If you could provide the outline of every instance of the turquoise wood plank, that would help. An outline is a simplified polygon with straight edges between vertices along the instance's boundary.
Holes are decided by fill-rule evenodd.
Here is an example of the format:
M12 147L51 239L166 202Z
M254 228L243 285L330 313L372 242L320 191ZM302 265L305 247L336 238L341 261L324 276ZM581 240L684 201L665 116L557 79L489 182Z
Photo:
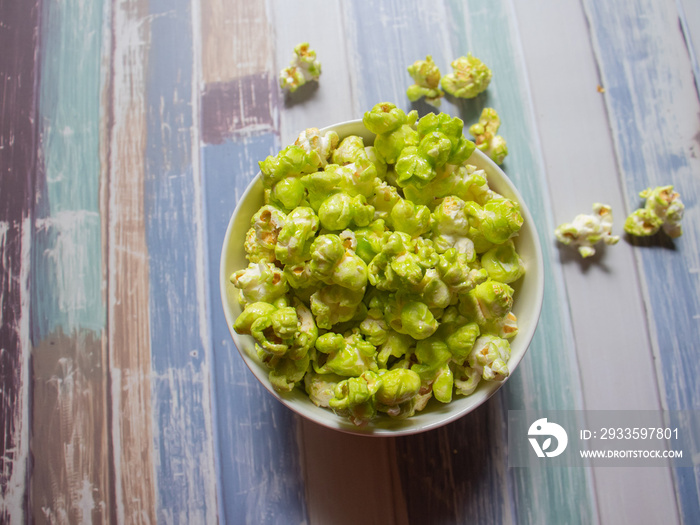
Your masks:
M156 512L159 521L183 523L212 522L217 517L216 476L210 393L211 349L206 314L201 197L198 160L194 155L200 145L192 140L197 127L197 97L193 90L195 78L191 1L149 1L150 40L148 57L149 71L146 88L147 129L144 212L146 219L146 237L149 254L151 360L152 364L152 393L156 480L158 500Z
M21 523L27 521L29 516L26 503L29 456L29 396L30 352L28 322L29 314L24 307L29 295L28 281L30 272L29 249L31 242L31 215L34 190L34 176L37 131L36 114L37 107L36 72L38 49L39 1L15 2L5 0L0 3L0 10L3 14L3 25L0 35L0 76L3 80L3 92L0 102L0 350L0 390L2 397L0 404L0 523Z
M32 471L29 479L31 515L51 521L58 519L75 522L109 520L111 493L109 481L108 414L106 403L106 362L101 341L107 324L103 299L104 268L102 231L100 140L103 33L103 3L68 0L61 2L43 2L41 6L38 124L38 146L32 241L31 299L29 304L32 357Z
M628 199L628 213L641 205L637 193L649 186L673 184L686 205L683 236L674 241L662 236L647 240L626 239L638 247L637 255L653 347L657 358L663 402L669 410L697 410L700 406L700 386L696 380L700 367L695 351L700 332L697 313L700 309L700 259L700 212L698 208L700 162L697 158L697 117L700 107L692 66L683 36L675 3L639 0L607 5L585 1L595 51L606 90L605 94L623 187ZM700 467L675 469L678 501L683 522L694 523L700 513L699 486ZM689 450L699 450L700 438L682 419L670 423L678 426L689 441Z
M448 1L448 10L453 24L450 31L455 57L470 52L485 61L494 72L487 99L478 105L486 104L497 109L503 123L499 132L507 139L510 152L502 168L513 181L530 207L541 241L545 265L544 274L548 276L540 322L526 357L517 372L504 388L505 405L506 409L580 409L580 384L561 271L556 264L558 258L550 241L554 227L550 212L549 199L528 87L517 30L517 23L511 3L507 1L492 2L487 6L475 1L462 2ZM543 469L539 472L528 469L511 469L510 473L514 500L514 522L519 523L591 523L597 519L589 472L579 469Z
M308 519L305 503L304 484L297 440L297 417L268 393L259 383L245 365L232 341L222 308L219 294L218 267L225 231L238 198L258 171L257 162L280 150L277 133L262 133L243 137L229 138L218 144L204 145L203 155L208 245L207 249L210 263L211 315L217 411L219 452L218 459L221 475L222 519L229 523L305 523Z

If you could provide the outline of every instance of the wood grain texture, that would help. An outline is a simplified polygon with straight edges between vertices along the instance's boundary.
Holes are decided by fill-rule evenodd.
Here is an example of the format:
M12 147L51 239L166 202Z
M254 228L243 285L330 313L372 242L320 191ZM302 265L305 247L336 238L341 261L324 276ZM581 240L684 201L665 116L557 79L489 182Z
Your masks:
M700 387L696 379L700 364L689 349L694 348L700 334L700 324L697 317L700 310L699 254L700 242L700 211L698 207L700 162L698 158L698 116L700 112L698 93L674 2L652 2L641 0L606 6L586 1L584 5L591 25L592 41L605 87L605 103L611 118L612 136L621 175L621 184L627 199L627 214L641 205L637 192L650 186L673 184L686 205L683 236L673 242L662 236L647 240L628 239L636 247L635 256L642 279L641 284L654 354L656 359L663 407L672 410L697 410L700 405ZM675 469L675 480L681 520L691 524L700 514L700 505L697 479L700 466L693 469ZM690 450L698 450L700 437L683 421L674 421L691 442Z
M216 83L226 83L232 80L256 74L264 69L268 69L274 43L269 37L268 24L265 1L234 2L223 0L206 0L202 5L201 13L202 39L202 80L205 84Z
M604 202L612 207L615 219L614 232L620 235L626 202L621 187L603 94L597 88L602 84L590 41L589 28L582 5L546 0L525 5L514 2L533 99L549 192L556 197L551 203L555 224L571 221L578 213L591 213L592 202ZM640 276L635 270L634 247L625 241L614 246L598 248L596 256L587 260L582 259L575 249L557 244L556 251L564 276L568 306L570 311L581 378L583 406L590 410L618 409L636 410L661 408L656 372L639 282ZM601 523L613 523L624 519L636 522L677 521L673 479L668 468L594 468L592 478ZM566 24L541 24L544 14L553 19L567 20ZM558 82L551 82L552 70L560 72ZM555 244L552 231L543 242ZM634 373L619 373L629 367L634 362Z
M32 230L31 220L34 183L37 96L36 82L39 13L40 3L1 1L0 11L5 15L0 36L0 78L4 80L0 101L0 393L0 502L0 523L21 524L28 518L27 475L29 471L30 403L30 344L28 311L31 234Z
M148 2L147 19L150 23L150 42L146 60L150 67L145 87L146 138L144 164L144 226L148 249L149 295L148 316L150 327L151 366L150 381L152 408L154 471L157 490L157 520L174 523L209 522L217 515L216 487L210 377L211 351L207 312L203 225L199 164L199 96L194 90L199 84L193 25L195 14L190 0Z
M42 3L38 111L39 139L32 244L31 301L32 377L32 455L37 459L31 471L30 502L33 518L39 522L63 523L107 520L110 503L108 440L108 413L105 396L106 362L102 342L106 320L103 291L102 229L100 203L100 140L103 8L101 2L66 1L60 3L46 2Z
M218 271L209 271L211 324L217 424L219 486L221 521L233 523L303 523L308 521L304 482L298 440L298 421L295 415L267 393L245 366L233 344L220 304ZM233 46L233 56L248 56L250 60L243 69L232 68L228 57L220 55L222 66L203 59L203 79L216 79L203 88L201 134L205 144L202 150L202 176L206 217L207 254L210 268L218 268L225 231L238 198L258 171L258 162L279 150L278 101L275 75L271 70L270 46L250 46L249 32L262 33L274 44L268 29L268 16L265 1L249 2L245 8L255 23L234 32L224 31L226 27L249 23L248 18L240 19L230 10L220 13L217 2L201 2L202 30L210 41ZM214 29L206 23L213 13L224 17ZM211 68L228 71L226 75L211 75ZM254 94L254 104L245 104L247 94ZM204 41L203 52L208 48Z
M111 117L108 130L107 174L108 198L108 341L110 372L111 441L113 453L114 488L115 500L112 510L117 520L155 522L157 514L156 485L153 448L154 438L150 376L151 369L149 312L149 254L146 242L144 202L145 198L144 182L146 138L146 108L143 94L147 75L147 51L150 41L150 26L146 22L149 4L141 0L114 2L111 16L110 85L107 112Z

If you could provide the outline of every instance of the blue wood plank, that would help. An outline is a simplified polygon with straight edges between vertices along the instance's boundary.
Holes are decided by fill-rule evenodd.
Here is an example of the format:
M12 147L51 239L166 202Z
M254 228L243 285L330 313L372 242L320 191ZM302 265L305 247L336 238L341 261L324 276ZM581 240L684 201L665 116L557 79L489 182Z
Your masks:
M662 235L648 240L626 239L638 247L637 259L644 280L642 284L654 350L657 357L664 405L670 410L697 410L700 406L700 385L697 381L700 365L695 350L700 333L698 314L700 310L700 212L698 208L700 163L697 159L697 116L700 112L697 87L675 3L636 0L606 5L589 1L584 2L590 24L595 53L599 62L623 186L628 199L628 213L641 205L638 192L650 186L673 184L686 206L682 237L673 241ZM684 522L694 523L700 513L700 466L693 469L675 469L675 477L681 516ZM678 426L690 441L690 450L700 450L700 437L682 419L670 422Z
M221 476L222 519L229 523L303 523L308 521L297 435L299 422L294 414L271 396L259 383L245 365L232 341L222 308L219 294L218 267L225 231L237 200L258 171L257 162L280 150L277 133L268 132L251 135L230 137L217 144L206 145L203 150L209 266L209 286L211 290L211 320L214 355L215 396L217 405L219 464Z
M149 65L146 89L147 130L144 213L146 218L146 237L149 254L149 282L153 421L158 503L157 516L160 521L183 523L214 521L217 514L213 429L210 399L210 379L211 353L206 313L202 220L196 149L200 146L192 138L197 127L194 85L195 79L191 1L187 0L149 2L149 14L151 43L147 59Z

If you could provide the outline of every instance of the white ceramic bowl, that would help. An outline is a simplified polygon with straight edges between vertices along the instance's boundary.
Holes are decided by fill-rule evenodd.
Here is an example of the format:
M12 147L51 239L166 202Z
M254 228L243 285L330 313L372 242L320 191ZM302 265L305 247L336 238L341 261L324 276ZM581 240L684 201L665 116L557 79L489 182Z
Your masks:
M467 397L455 395L451 403L445 405L432 399L424 410L409 418L400 420L381 415L367 425L360 428L326 408L317 407L300 388L282 396L274 391L268 378L268 370L255 358L254 338L237 334L231 327L241 310L238 300L238 291L230 282L229 277L234 271L247 267L248 263L243 249L245 236L250 226L250 220L263 203L263 188L260 174L258 174L241 197L231 217L223 244L220 267L220 288L225 316L234 342L247 366L267 390L285 405L303 417L329 428L355 434L378 436L395 436L413 434L436 428L458 419L481 405L505 383L481 381L475 393ZM525 354L536 329L543 299L544 283L541 247L530 212L514 185L501 169L477 149L468 162L486 171L490 187L495 191L520 203L524 224L514 242L526 268L526 273L514 286L515 291L513 312L517 316L519 331L515 338L510 341L511 355L508 365L512 375ZM341 139L349 135L360 135L367 146L373 143L374 135L365 128L360 119L330 126L320 131L336 130Z

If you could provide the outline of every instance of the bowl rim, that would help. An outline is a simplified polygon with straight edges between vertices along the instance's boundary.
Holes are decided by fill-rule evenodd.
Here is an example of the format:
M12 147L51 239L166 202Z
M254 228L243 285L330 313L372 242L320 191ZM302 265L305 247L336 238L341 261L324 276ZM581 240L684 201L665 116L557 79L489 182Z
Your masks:
M233 328L234 317L232 313L230 274L227 268L231 243L236 225L249 224L252 215L243 215L244 206L255 192L262 192L262 183L260 171L255 175L239 198L229 220L223 242L220 260L220 290L222 305L230 334L241 358L256 378L271 395L285 406L303 418L330 429L356 435L380 437L392 437L416 434L435 429L455 421L480 407L510 379L527 352L538 326L544 298L544 264L540 239L531 214L520 193L505 172L494 162L477 148L470 158L476 166L486 171L489 186L493 188L492 173L498 178L495 186L505 185L506 191L497 192L518 202L524 221L522 232L527 231L531 238L533 256L527 262L529 266L525 276L534 274L534 297L527 314L531 320L527 325L527 330L523 331L520 321L518 334L512 341L522 348L518 353L512 352L508 362L510 375L501 382L487 382L481 381L476 391L468 396L460 396L447 404L435 406L435 401L427 414L434 417L423 417L427 412L421 412L409 418L403 419L382 418L363 426L357 426L326 408L318 407L298 387L290 394L282 395L276 392L269 382L267 369L255 358L247 353L244 347L252 345L252 337L237 334ZM320 129L321 135L332 130L337 132L341 139L350 134L361 136L365 140L373 141L375 135L366 129L361 119L356 119L333 124ZM459 399L474 402L464 402L455 410Z

